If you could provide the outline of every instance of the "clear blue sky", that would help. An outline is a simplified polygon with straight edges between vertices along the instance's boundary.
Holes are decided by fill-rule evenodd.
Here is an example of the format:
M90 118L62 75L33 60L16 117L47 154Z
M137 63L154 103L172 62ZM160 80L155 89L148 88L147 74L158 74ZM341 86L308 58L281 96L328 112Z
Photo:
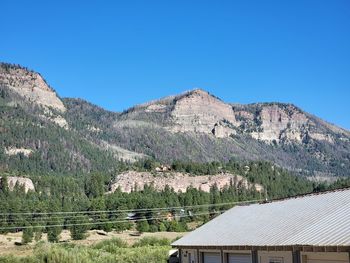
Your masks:
M25 1L1 0L0 60L23 65L40 72L62 97L80 97L111 110L120 111L135 104L198 87L205 89L226 101L246 103L270 101L291 102L312 113L350 130L350 0L299 0L281 1L277 0L181 1L86 1Z

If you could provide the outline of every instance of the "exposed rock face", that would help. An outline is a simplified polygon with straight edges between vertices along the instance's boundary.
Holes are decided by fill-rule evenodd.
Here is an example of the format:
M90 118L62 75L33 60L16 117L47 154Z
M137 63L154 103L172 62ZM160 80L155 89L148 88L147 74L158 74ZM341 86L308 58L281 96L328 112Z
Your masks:
M149 172L144 172L128 171L116 176L115 180L110 185L110 192L113 192L119 188L124 192L130 192L134 190L141 190L145 187L143 186L152 184L158 190L163 190L168 185L176 191L186 192L187 189L190 185L194 188L209 192L211 187L216 184L219 189L221 189L233 183L237 187L241 186L247 189L254 188L258 191L262 191L262 186L250 184L244 177L227 173L213 175L191 176L187 174L176 172L170 172L153 174Z
M226 138L232 135L236 135L237 133L235 129L229 124L231 123L226 123L222 121L220 121L214 125L214 127L212 131L213 135L217 137L218 138Z
M18 67L7 67L4 65L0 65L0 83L6 86L10 89L15 92L29 102L36 103L45 107L49 107L62 112L66 110L64 105L57 95L47 84L40 74Z
M166 106L161 104L159 104L155 103L157 104L152 104L146 107L145 111L148 112L158 112L162 113L166 111Z
M326 141L333 144L334 142L334 138L329 134L325 134L314 132L310 132L308 135L313 139L321 141Z
M315 121L306 114L292 104L270 103L262 103L245 105L225 103L207 92L199 89L196 89L177 96L171 96L137 106L127 111L120 120L115 123L115 127L120 127L122 124L128 127L134 126L141 123L145 126L150 125L162 127L172 132L179 133L193 132L197 134L204 134L213 135L218 138L227 138L238 133L251 136L252 138L263 141L267 143L296 143L301 144L307 135L314 140L322 140L333 144L334 138L328 133L333 132L350 134L348 132L333 126L325 122L321 122L326 128L321 132L317 130Z
M339 135L349 136L349 132L344 130L334 128L330 129L330 125L303 112L292 104L270 103L258 103L260 104L242 105L234 105L239 109L235 111L236 116L239 120L241 132L248 134L255 139L270 143L272 142L280 144L293 143L302 144L306 137L320 141L326 141L330 143L334 143L334 139L332 134L336 130ZM322 123L322 129L320 129L320 123Z
M66 129L70 128L69 127L67 122L66 119L65 119L61 116L56 116L52 118L50 118L50 122L51 121L57 124L57 125Z
M253 138L258 139L269 142L274 141L279 142L282 136L286 139L298 142L302 142L302 135L301 130L303 126L307 124L308 120L306 116L291 106L288 106L284 109L279 106L280 105L274 104L276 105L267 106L263 107L261 111L258 116L261 122L260 131L251 133Z
M20 154L20 153L27 157L34 151L31 149L22 148L8 147L7 149L6 147L4 153L10 156Z
M234 124L236 123L235 116L231 106L212 96L208 92L198 89L189 93L176 101L174 108L171 114L174 120L174 124L171 128L172 131L179 132L189 132L187 131L206 133L211 133L217 123L224 121Z
M29 191L35 191L35 188L33 183L31 179L22 177L7 177L7 184L10 191L13 191L15 186L17 185L19 186L23 186L26 193ZM0 177L0 189L2 186L2 177Z
M51 109L47 108L44 109L44 114L41 115L43 118L48 120L58 125L59 126L64 128L67 129L69 128L69 126L65 118L58 114L53 113Z

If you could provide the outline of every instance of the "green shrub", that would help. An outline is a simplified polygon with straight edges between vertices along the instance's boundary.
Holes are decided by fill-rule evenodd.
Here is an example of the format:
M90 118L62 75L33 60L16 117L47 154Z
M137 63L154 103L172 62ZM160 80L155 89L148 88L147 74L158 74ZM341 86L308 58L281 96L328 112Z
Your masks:
M149 226L149 232L155 233L153 232L158 232L158 226L153 224Z
M128 244L124 241L119 238L113 238L111 239L102 241L92 246L92 248L102 250L111 253L115 253L118 249L123 248L127 248L128 246Z
M113 251L109 252L103 249L110 245L111 239L108 243L104 241L99 243L99 246L83 247L85 246L69 246L58 244L43 244L39 247L35 249L34 256L28 257L16 257L12 256L8 257L0 257L0 262L5 263L61 263L65 262L74 263L108 263L112 262L135 263L163 263L167 262L169 246L152 246L129 248L131 247L118 247ZM100 245L102 249L98 248Z
M150 228L150 227L147 221L145 220L143 221L141 221L137 222L137 224L136 229L141 233L145 232L149 232Z
M170 240L166 238L147 237L146 237L145 237L134 243L133 247L137 247L152 246L169 246L170 244Z
M163 225L165 224L161 222L158 227L159 231L161 232L165 232L167 229L165 225Z
M166 229L170 232L186 232L187 230L187 228L186 223L174 221L171 221L168 226L168 229Z

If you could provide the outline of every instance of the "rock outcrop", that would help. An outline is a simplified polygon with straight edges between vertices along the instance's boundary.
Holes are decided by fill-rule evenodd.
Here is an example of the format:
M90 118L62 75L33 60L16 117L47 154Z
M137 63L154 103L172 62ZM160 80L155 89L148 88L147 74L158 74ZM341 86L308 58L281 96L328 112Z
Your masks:
M56 110L60 112L65 112L66 109L63 103L58 97L54 90L50 88L46 82L39 73L27 70L27 69L6 64L0 64L0 83L4 85L20 96L24 99L32 103L35 103L47 108L51 108Z
M258 191L262 191L262 186L257 184L252 184L247 181L247 179L241 176L227 173L223 173L214 175L209 175L191 176L190 174L175 172L168 172L156 173L144 172L128 171L116 176L115 180L110 185L110 193L119 188L124 192L130 192L134 190L143 190L145 185L153 185L158 190L163 190L167 185L175 190L175 192L181 191L182 192L186 192L187 188L191 186L194 188L209 192L211 187L216 184L219 189L221 189L231 184L235 185L237 187L243 187L246 189L254 188Z
M22 154L27 157L31 156L29 155L34 151L31 149L23 148L9 147L7 149L6 147L4 153L10 156L16 155L18 154Z
M308 124L308 118L301 112L294 107L290 105L283 108L277 104L271 105L263 106L260 112L257 114L256 118L258 118L261 123L257 132L252 132L251 134L253 138L262 140L268 142L274 141L278 143L282 137L288 140L297 142L301 142L303 138L302 128Z
M197 132L211 134L216 124L222 121L225 121L234 125L236 121L232 107L211 95L207 92L199 89L189 92L176 100L174 107L171 113L171 117L173 118L174 122L171 128L172 131L177 132Z
M217 123L216 123L212 131L213 135L218 138L226 138L237 134L237 132L235 128L230 123L222 121L221 121Z
M7 185L10 191L13 191L16 185L23 187L26 193L29 191L35 191L35 188L33 183L31 179L23 177L16 177L10 176L5 178L7 178ZM2 177L0 177L0 188L2 187L3 181Z

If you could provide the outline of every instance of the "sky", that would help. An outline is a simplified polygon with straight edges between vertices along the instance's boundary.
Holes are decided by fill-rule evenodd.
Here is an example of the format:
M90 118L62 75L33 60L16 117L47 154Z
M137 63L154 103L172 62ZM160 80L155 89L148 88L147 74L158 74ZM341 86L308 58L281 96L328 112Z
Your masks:
M61 97L75 97L82 98L109 110L120 111L137 104L169 95L177 94L195 88L202 88L228 102L239 103L268 102L287 102L295 104L303 109L343 128L350 129L350 0L262 0L222 0L132 1L82 1L49 1L1 0L0 61L19 64L40 72Z

